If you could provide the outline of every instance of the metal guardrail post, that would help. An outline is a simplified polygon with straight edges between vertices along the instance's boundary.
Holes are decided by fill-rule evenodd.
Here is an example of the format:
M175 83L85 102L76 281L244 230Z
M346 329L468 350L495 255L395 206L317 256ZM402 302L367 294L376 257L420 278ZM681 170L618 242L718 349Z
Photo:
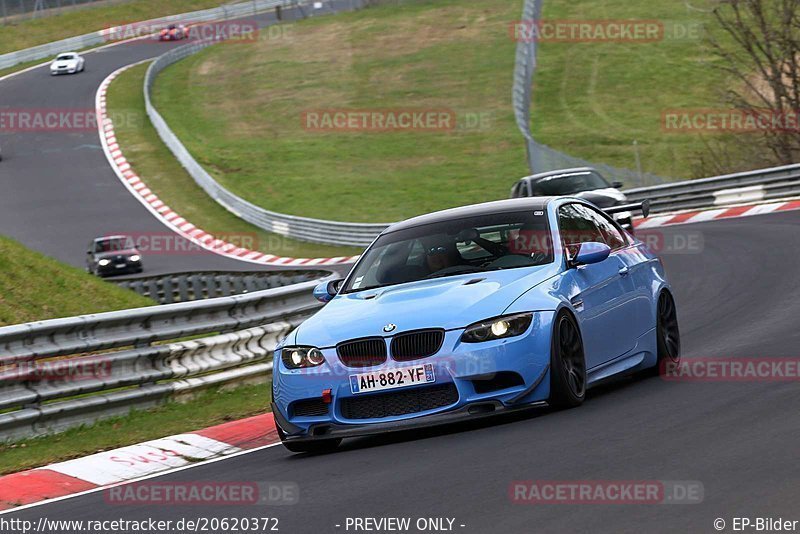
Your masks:
M314 281L236 296L38 322L0 328L0 435L0 442L48 433L160 403L176 393L233 381L264 377L273 367L269 360L276 345L282 337L321 306L312 296ZM216 334L200 339L162 344L152 342L192 337L199 334ZM75 369L90 369L90 373L77 377L69 372ZM269 284L268 278L254 277L250 283ZM213 277L199 277L194 281L212 280Z

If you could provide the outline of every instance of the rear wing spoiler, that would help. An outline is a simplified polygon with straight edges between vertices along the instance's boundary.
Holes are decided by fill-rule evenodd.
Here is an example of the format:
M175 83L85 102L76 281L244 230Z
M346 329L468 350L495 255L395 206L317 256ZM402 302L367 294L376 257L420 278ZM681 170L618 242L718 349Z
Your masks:
M646 199L641 202L622 205L618 205L602 209L606 214L614 214L624 212L636 212L641 211L644 218L648 218L650 211L650 200Z

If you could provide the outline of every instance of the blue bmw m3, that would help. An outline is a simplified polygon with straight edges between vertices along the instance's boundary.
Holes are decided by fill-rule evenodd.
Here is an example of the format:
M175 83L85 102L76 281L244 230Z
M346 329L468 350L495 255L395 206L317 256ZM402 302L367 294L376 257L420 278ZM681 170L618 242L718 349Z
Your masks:
M293 452L317 452L335 448L345 438L458 421L538 406L575 407L584 401L587 387L611 376L639 371L658 372L659 366L680 361L680 339L674 299L660 260L607 214L585 200L566 197L534 197L499 201L440 211L392 225L371 244L345 279L322 283L315 290L315 296L328 304L284 339L275 352L272 407L281 440Z

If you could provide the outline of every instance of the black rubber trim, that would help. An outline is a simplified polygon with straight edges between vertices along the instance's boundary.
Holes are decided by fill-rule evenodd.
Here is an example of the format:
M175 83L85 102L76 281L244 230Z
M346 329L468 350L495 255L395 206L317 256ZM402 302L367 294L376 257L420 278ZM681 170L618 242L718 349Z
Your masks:
M548 406L547 402L543 401L517 406L508 407L499 401L491 400L471 403L456 410L399 421L390 422L353 425L347 425L332 423L323 423L311 425L306 433L302 433L302 429L286 421L273 404L272 408L276 423L286 435L285 442L309 442L328 439L358 437L391 432L431 427L472 420L476 420L497 415L523 411ZM469 413L471 408L480 410L489 405L494 405L494 410L490 412Z

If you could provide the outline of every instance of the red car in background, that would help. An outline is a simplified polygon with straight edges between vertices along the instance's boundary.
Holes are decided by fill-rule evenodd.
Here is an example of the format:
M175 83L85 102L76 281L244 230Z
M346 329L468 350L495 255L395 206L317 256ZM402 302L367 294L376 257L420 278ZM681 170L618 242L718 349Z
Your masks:
M175 24L171 24L163 29L161 31L159 35L159 41L171 41L180 40L188 38L188 29L183 25Z

